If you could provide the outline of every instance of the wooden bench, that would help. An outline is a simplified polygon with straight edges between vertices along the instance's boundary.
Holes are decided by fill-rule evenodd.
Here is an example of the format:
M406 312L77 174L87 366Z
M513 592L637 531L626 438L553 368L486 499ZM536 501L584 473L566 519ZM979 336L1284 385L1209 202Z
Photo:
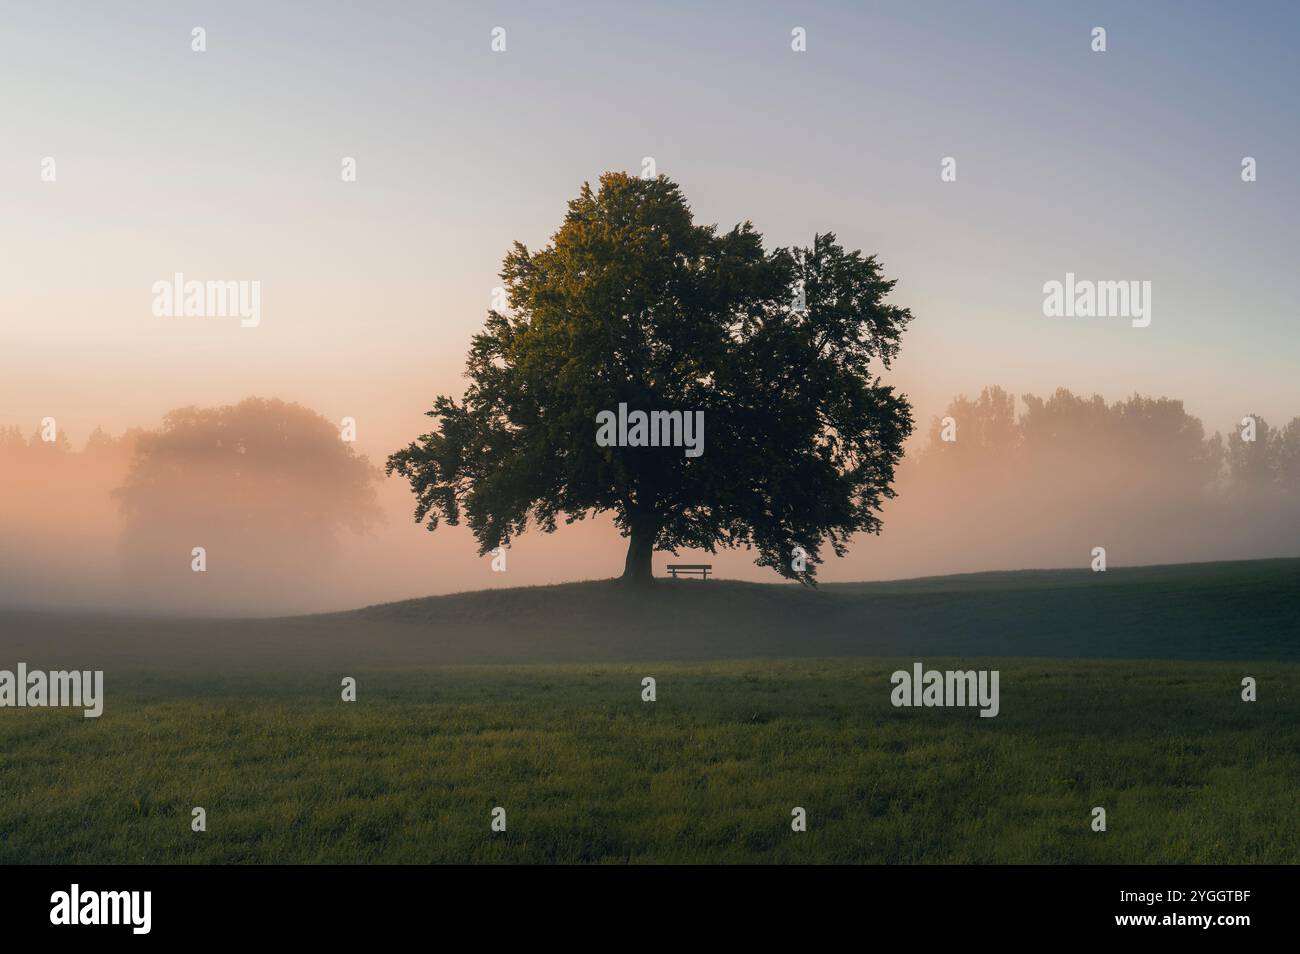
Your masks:
M712 568L712 564L668 564L666 568L672 577L676 579L679 573L685 575L699 574L702 579L707 579L709 573Z

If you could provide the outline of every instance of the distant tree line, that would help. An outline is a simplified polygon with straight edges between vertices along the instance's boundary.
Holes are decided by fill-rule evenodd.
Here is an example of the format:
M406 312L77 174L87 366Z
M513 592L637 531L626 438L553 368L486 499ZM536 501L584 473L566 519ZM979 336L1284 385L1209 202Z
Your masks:
M0 502L0 567L14 580L61 577L71 587L109 561L120 570L119 585L159 595L174 594L178 605L210 608L250 594L273 592L285 579L307 581L319 578L338 553L337 538L342 531L363 532L382 518L374 490L381 473L341 438L338 427L313 410L283 401L249 398L235 405L209 408L187 407L170 411L156 430L131 429L117 439L96 428L79 453L62 427L36 428L29 439L15 426L0 428L0 469L6 490ZM192 555L196 546L204 549L206 567L201 576L194 571ZM97 552L104 539L116 540L116 553Z
M1278 429L1258 414L1244 414L1237 428L1208 435L1199 419L1187 413L1181 400L1136 395L1110 404L1101 396L1081 397L1062 387L1046 398L1023 394L1024 411L1017 414L1015 397L1001 387L985 387L976 399L959 396L931 423L928 443L918 457L924 467L976 477L982 474L1008 476L1027 467L1041 467L1099 479L1118 475L1171 488L1192 486L1248 493L1300 494L1300 416ZM945 441L945 421L953 426Z
M1178 400L1137 395L1113 403L1098 395L1084 397L1061 388L1046 398L1027 393L1018 399L1001 387L985 387L975 399L959 395L930 424L927 441L910 452L898 477L898 498L884 514L884 536L869 561L891 575L1006 568L1082 565L1092 546L1104 546L1115 565L1296 555L1300 524L1300 416L1279 429L1257 414L1242 413L1227 433L1210 433Z

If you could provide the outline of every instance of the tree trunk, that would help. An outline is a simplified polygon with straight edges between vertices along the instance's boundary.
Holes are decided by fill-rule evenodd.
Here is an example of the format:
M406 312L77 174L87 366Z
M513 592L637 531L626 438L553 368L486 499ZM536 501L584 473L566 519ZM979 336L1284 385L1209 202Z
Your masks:
M653 580L652 568L653 546L658 529L639 523L632 526L622 580L629 583L646 584Z

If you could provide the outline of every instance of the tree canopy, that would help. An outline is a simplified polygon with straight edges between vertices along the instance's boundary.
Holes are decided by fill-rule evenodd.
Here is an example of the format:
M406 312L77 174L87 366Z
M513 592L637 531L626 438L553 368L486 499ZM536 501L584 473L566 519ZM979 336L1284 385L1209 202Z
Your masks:
M624 578L649 580L653 550L753 547L759 564L812 583L826 544L839 556L853 533L880 531L879 513L913 424L908 400L878 378L875 365L888 369L911 313L884 300L893 288L875 257L845 250L831 233L816 235L810 247L765 251L762 237L748 221L727 231L696 223L678 186L663 176L651 180L607 172L595 192L585 183L548 246L534 252L515 242L501 270L509 308L489 311L485 328L473 338L466 367L470 385L461 399L439 395L428 414L439 426L389 457L387 470L407 478L417 499L415 518L429 527L466 520L484 553L506 544L533 522L545 530L607 510L629 542ZM704 452L694 457L672 446L605 446L597 440L597 418L620 408L704 415ZM795 547L807 555L802 569L793 562Z

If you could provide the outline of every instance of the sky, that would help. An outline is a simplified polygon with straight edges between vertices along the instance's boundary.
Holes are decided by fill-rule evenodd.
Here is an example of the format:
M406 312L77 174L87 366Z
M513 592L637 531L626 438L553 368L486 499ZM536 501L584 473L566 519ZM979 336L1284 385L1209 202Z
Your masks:
M0 422L31 432L52 415L78 447L93 428L155 427L174 406L231 404L251 395L297 401L334 420L357 419L357 448L377 461L426 430L434 396L462 393L464 355L488 308L502 258L513 241L543 246L581 185L612 169L640 172L644 156L681 185L699 221L727 226L750 219L771 246L807 245L819 231L878 256L915 318L889 380L910 396L921 430L956 395L996 383L1019 395L1068 388L1118 399L1136 392L1178 398L1212 430L1230 428L1246 412L1283 422L1300 413L1300 352L1294 284L1300 197L1291 164L1300 153L1295 107L1300 7L1284 3L473 3L49 3L8 0L0 35ZM1043 284L1071 272L1089 279L1151 281L1152 323L1053 320L1042 314ZM179 272L190 278L261 282L261 324L154 316L151 286ZM525 583L585 574L623 548L610 529L572 531L567 570L538 566ZM464 534L434 545L404 525L403 544L439 560L476 560ZM454 574L429 581L427 564L380 595L468 585ZM957 181L940 181L942 158L956 158ZM1241 181L1244 156L1257 159L1258 181ZM356 158L356 182L341 181L342 158ZM206 30L206 52L191 50L193 28ZM806 30L806 52L791 50L793 28ZM1091 50L1096 26L1106 28L1107 51ZM491 50L493 28L505 29L506 51ZM56 181L41 179L45 158L55 160Z

